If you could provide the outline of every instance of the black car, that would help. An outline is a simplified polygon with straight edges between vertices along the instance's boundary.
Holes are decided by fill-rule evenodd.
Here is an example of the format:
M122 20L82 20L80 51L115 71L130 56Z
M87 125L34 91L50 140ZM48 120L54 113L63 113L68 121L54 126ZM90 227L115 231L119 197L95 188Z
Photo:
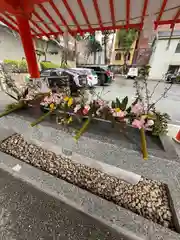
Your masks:
M110 83L112 82L112 78L111 73L106 67L97 65L80 65L77 67L85 68L89 68L94 70L98 77L99 83L99 85L103 86L105 84Z
M71 93L76 93L78 90L79 89L87 86L87 76L76 71L70 69L66 69L58 68L56 69L49 69L41 71L41 77L43 78L47 78L48 82L50 88L53 89L57 87L61 88L63 86L69 86L70 88Z

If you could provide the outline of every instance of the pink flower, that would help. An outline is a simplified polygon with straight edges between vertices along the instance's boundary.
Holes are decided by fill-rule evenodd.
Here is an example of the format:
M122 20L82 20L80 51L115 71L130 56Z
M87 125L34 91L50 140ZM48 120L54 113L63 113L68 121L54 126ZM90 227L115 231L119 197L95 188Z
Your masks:
M101 106L105 105L105 101L101 100L98 100L98 104Z
M137 115L139 115L143 113L143 105L139 102L137 103L136 104L132 106L131 112Z
M144 127L144 125L145 121L143 119L137 120L139 119L134 119L132 123L132 125L135 129L136 128L140 129Z
M82 111L84 115L88 114L90 107L89 105L86 105L83 110L84 111Z

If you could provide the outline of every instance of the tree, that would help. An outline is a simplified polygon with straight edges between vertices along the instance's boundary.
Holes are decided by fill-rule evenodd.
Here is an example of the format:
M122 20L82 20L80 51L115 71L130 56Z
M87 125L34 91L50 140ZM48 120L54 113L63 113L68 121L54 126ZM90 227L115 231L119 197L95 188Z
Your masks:
M124 65L124 71L128 70L127 69L127 57L130 52L131 48L132 50L132 45L135 40L137 37L137 30L133 29L128 29L130 30L124 29L122 29L118 31L117 30L116 43L122 52L123 53Z
M103 44L101 45L104 45L104 63L107 64L108 64L107 49L107 44L109 40L110 35L113 34L114 34L115 31L113 30L106 30L102 32L103 36Z
M82 41L84 42L84 47L86 48L84 52L84 54L87 58L88 59L93 53L94 57L94 65L96 61L96 54L97 52L101 52L102 51L102 47L99 41L97 39L96 41L95 33L91 34L92 33L86 33L86 34L82 36L81 37L78 33L75 38L76 43L75 45L77 48L77 42ZM76 56L78 56L80 52L77 52L77 50L75 50L76 54Z
M47 56L49 44L49 39L47 39L43 38L43 40L37 39L36 42L36 50L35 50L38 57L37 61L38 59L38 63L39 61L42 55L43 57L44 55L44 61L47 61Z
M97 52L101 52L102 51L102 47L99 41L97 39L96 41L95 33L93 33L89 38L86 46L87 48L87 55L88 57L93 54L94 56L94 65L96 62L96 54Z

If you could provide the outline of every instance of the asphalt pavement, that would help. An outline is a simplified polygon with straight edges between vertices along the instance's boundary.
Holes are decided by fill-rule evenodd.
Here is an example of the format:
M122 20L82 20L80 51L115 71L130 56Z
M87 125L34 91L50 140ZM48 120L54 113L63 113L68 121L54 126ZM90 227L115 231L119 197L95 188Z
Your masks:
M107 240L113 240L128 239L126 238L122 238L113 230L100 223L97 221L78 211L66 204L61 202L55 198L48 195L36 189L30 185L20 180L15 178L7 172L0 170L0 239L5 240Z

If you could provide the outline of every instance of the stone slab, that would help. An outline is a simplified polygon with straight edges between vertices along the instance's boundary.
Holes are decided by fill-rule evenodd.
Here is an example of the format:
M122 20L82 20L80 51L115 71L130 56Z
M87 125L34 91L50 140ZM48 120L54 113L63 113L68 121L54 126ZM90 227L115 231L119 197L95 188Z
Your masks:
M92 219L97 223L96 227L98 227L102 224L107 231L109 231L110 235L113 234L118 237L114 239L132 240L144 240L151 239L156 240L160 239L167 240L179 240L180 235L174 232L159 225L149 221L131 212L88 192L64 181L56 178L21 161L1 152L0 153L0 168L9 173L15 178L21 179L25 183L32 185L37 189L47 194L52 196L57 199L65 205L65 207L72 208L72 212L77 211L83 213L89 221ZM12 170L13 166L17 165L17 164L21 165L21 170L18 172ZM19 182L19 184L21 187L24 183ZM25 191L28 191L28 188L24 188ZM58 211L61 211L61 207L60 207ZM42 196L42 201L44 199ZM108 238L111 239L115 238Z
M0 131L0 142L1 142L9 137L15 133L14 130L13 130L9 128L7 129L8 128L4 128L2 127Z

